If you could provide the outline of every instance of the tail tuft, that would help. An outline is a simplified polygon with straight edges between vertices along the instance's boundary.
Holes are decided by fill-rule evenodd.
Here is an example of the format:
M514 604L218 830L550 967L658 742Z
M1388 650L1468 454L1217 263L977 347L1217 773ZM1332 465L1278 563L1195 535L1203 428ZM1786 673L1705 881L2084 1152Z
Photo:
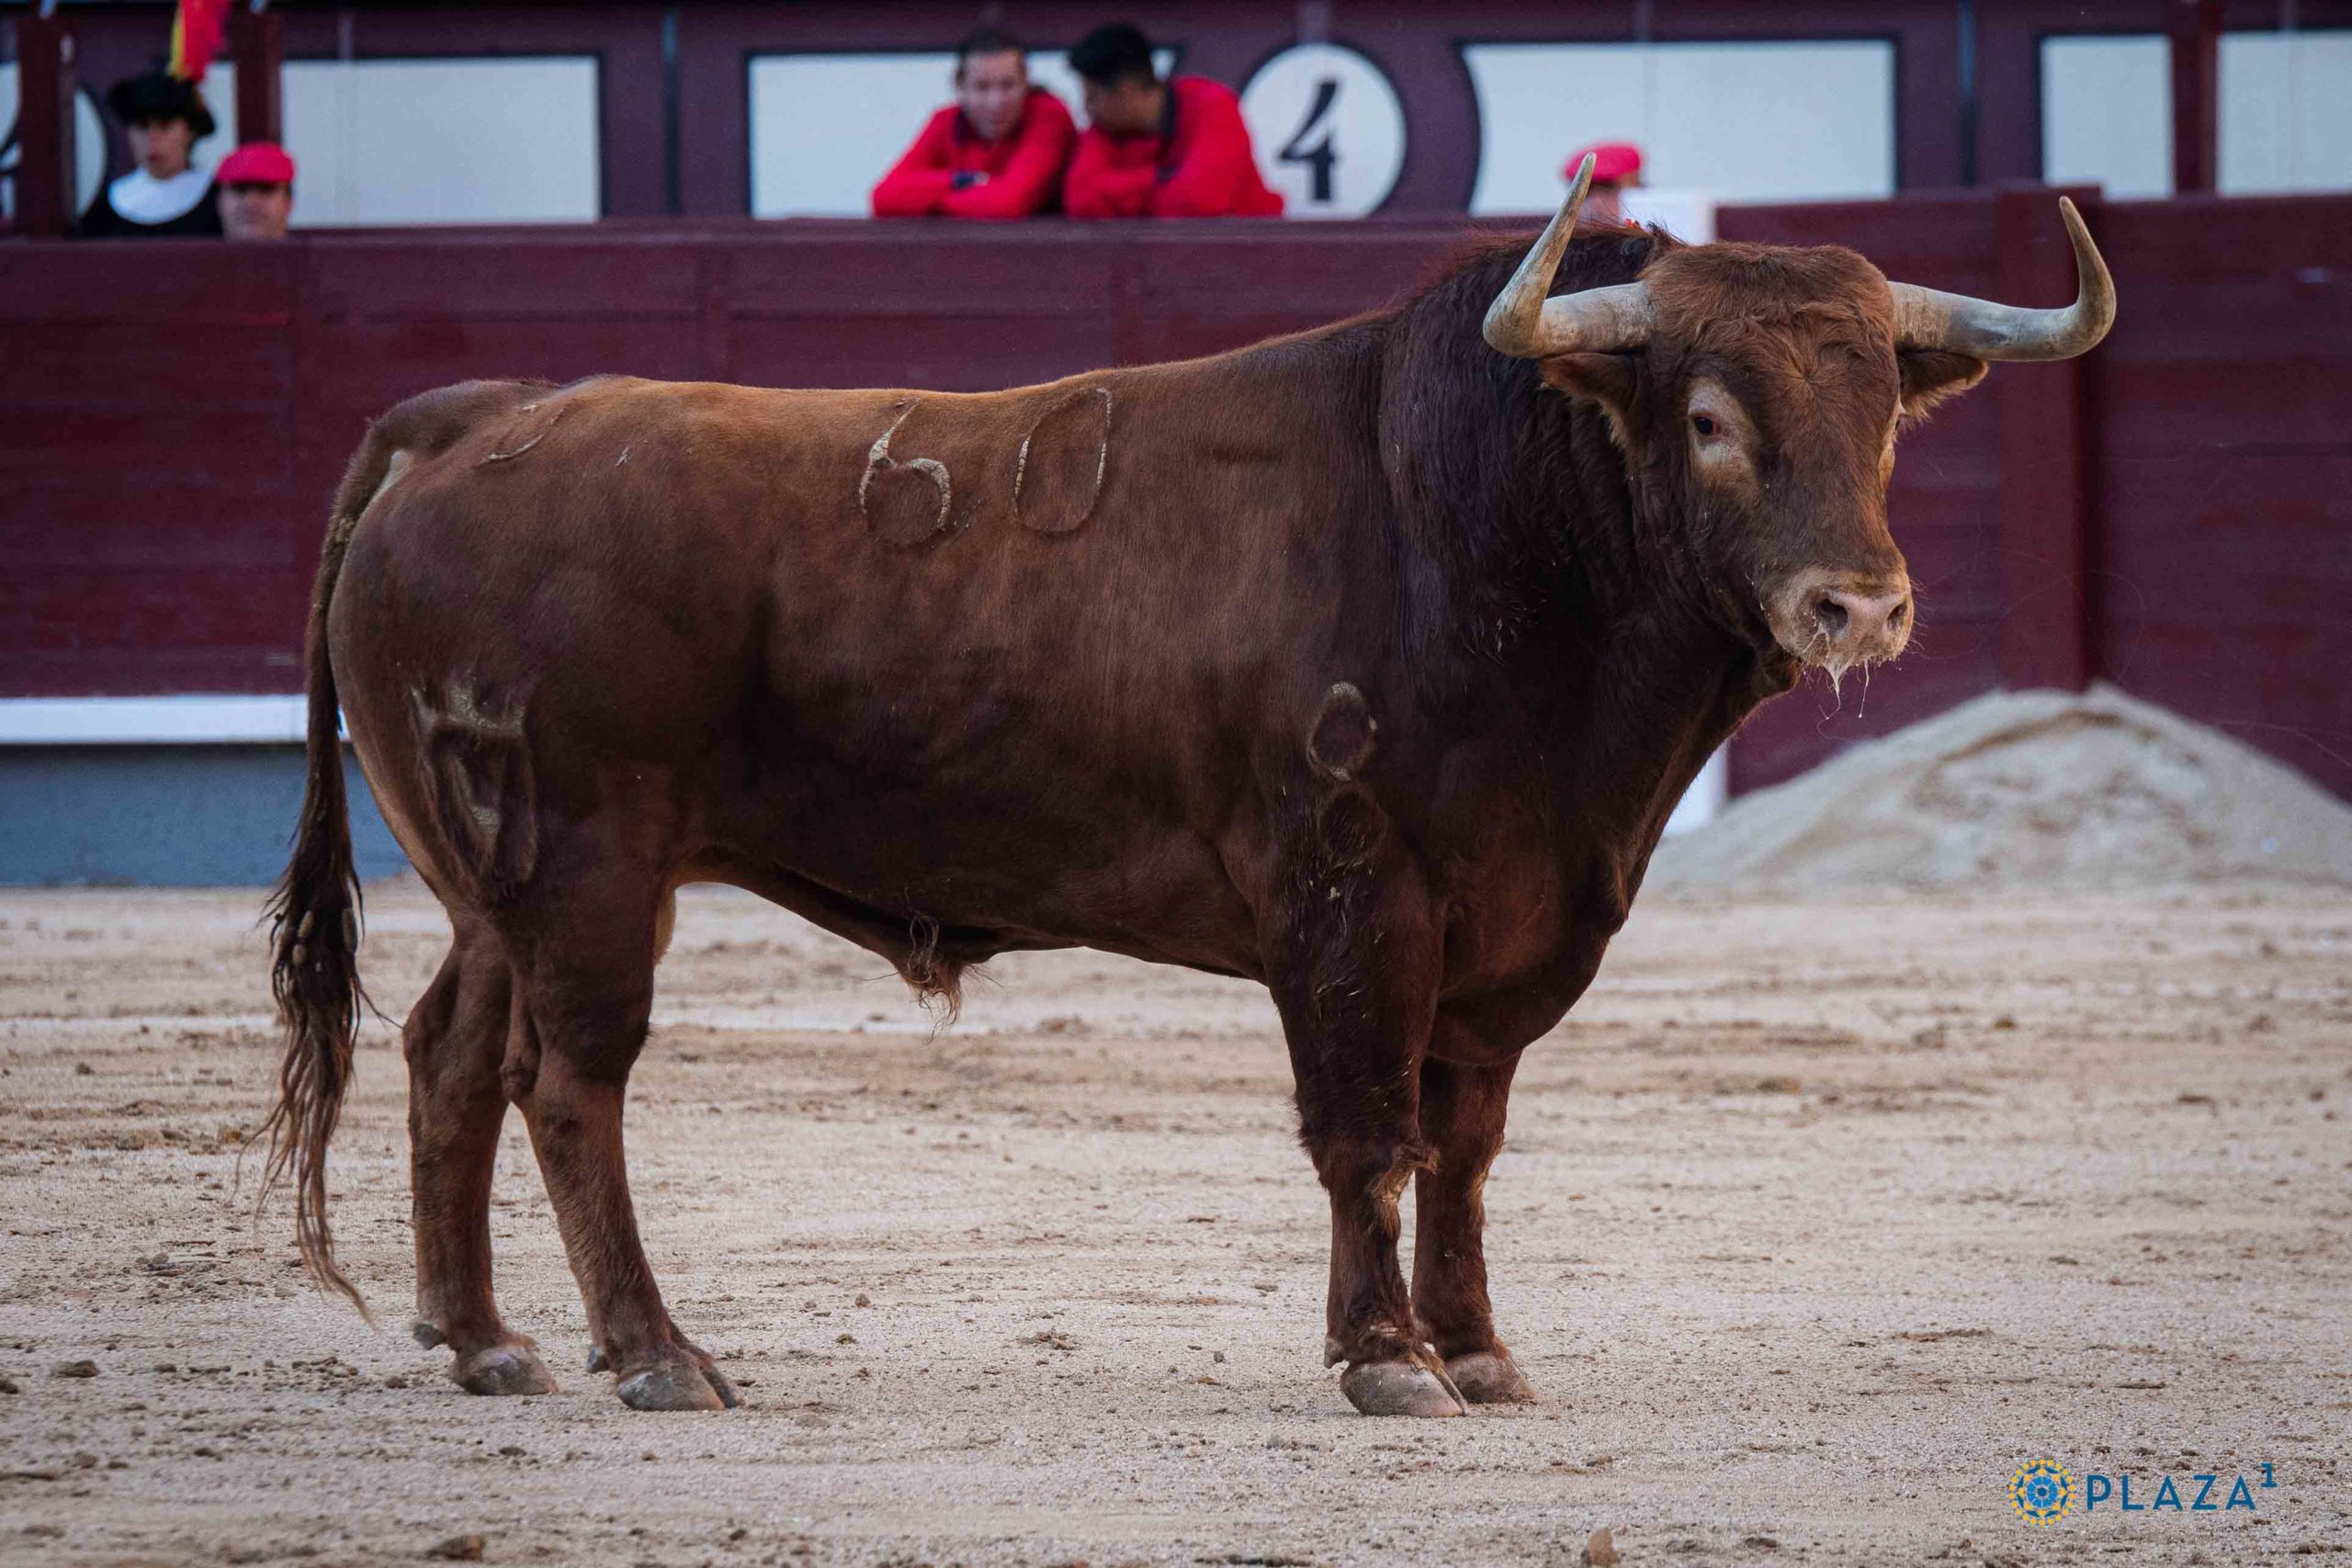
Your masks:
M285 1038L278 1100L263 1127L269 1140L260 1201L290 1175L296 1190L296 1239L306 1270L320 1285L340 1292L366 1316L366 1303L334 1261L327 1207L326 1155L352 1076L356 1036L365 997L357 973L361 897L351 844L341 740L339 700L327 644L327 612L356 517L351 492L364 482L361 502L379 479L390 455L372 434L346 479L322 553L307 629L308 694L306 787L292 856L270 899L273 994Z
M350 843L333 691L329 687L325 757L319 755L315 713L310 774L295 852L271 899L272 990L286 1037L278 1100L264 1127L270 1143L262 1188L263 1199L290 1174L296 1189L296 1239L306 1270L315 1280L347 1296L365 1315L366 1304L334 1261L327 1210L326 1154L352 1075L354 1046L364 998L356 965L361 900Z

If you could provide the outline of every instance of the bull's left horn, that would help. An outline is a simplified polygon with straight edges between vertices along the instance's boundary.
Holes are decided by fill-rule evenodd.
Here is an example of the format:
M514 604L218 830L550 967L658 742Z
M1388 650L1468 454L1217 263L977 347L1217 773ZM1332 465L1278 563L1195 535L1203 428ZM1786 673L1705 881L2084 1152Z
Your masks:
M1989 361L2034 361L2064 359L2086 353L2105 336L2115 319L2116 297L2112 279L2073 201L2062 196L2059 207L2073 245L2078 276L2078 298L2065 309L2026 309L1902 283L1890 282L1895 314L1895 340L1899 348L1949 351Z
M1487 342L1500 353L1516 357L1537 358L1582 352L1621 352L1643 346L1651 333L1655 318L1645 287L1638 283L1603 287L1557 298L1547 298L1590 184L1594 160L1589 153L1580 164L1563 205L1488 310L1482 332Z

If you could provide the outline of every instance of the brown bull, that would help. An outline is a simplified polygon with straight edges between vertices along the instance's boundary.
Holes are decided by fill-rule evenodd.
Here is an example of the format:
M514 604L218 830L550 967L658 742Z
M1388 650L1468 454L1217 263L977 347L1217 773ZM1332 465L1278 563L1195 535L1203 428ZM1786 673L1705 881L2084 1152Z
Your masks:
M559 389L483 382L423 395L375 425L338 492L310 623L310 785L298 844L278 897L275 984L289 1029L273 1168L296 1173L304 1255L334 1284L323 1158L352 1066L357 911L336 739L338 704L387 820L453 920L454 946L407 1022L419 1337L453 1348L457 1381L477 1393L545 1392L552 1379L493 1303L488 1215L493 1154L508 1105L524 1113L585 1304L598 1366L639 1408L719 1408L735 1393L666 1313L639 1242L622 1159L622 1106L680 885L708 880L746 887L887 958L918 988L952 1005L962 969L1007 950L1082 945L1263 981L1279 1008L1295 1075L1302 1137L1332 1205L1326 1352L1360 1410L1438 1416L1532 1394L1492 1325L1482 1252L1482 1192L1519 1053L1558 1022L1592 979L1677 796L1743 716L1801 673L1894 657L1910 634L1910 586L1883 515L1896 429L2003 360L2082 353L2112 319L2108 275L2070 206L2081 296L2068 310L2029 311L1894 285L1849 251L1679 244L1627 229L1570 242L1577 194L1528 255L1488 248L1401 307L1224 355L985 395L768 390L600 378ZM1417 1188L1413 1280L1399 1272L1399 1196Z

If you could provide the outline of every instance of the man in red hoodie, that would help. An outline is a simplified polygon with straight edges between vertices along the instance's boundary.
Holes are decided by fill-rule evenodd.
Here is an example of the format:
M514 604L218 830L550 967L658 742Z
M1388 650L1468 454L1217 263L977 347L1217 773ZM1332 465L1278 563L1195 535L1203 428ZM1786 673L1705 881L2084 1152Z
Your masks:
M1263 184L1236 94L1219 83L1194 76L1156 77L1150 43L1135 26L1122 23L1097 28L1069 51L1069 65L1084 80L1084 105L1090 125L1080 139L1066 181L1066 208L1072 218L1281 216L1284 199Z
M908 152L873 190L872 204L876 218L938 216L969 219L1018 219L1053 210L1060 200L1062 177L1076 133L1071 116L1059 99L1028 83L1023 46L1003 33L982 29L958 45L955 80L956 102L934 114Z

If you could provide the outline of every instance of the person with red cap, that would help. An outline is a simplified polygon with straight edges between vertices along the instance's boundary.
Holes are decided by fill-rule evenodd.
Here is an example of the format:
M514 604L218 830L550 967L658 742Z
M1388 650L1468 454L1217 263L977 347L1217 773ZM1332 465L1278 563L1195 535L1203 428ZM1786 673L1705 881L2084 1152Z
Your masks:
M1604 221L1618 224L1628 221L1622 209L1622 191L1641 185L1642 155L1636 145L1622 142L1601 142L1580 148L1570 155L1563 171L1564 181L1572 183L1584 158L1589 154L1595 161L1589 193L1581 210L1580 222Z
M280 241L287 236L293 197L295 163L277 142L258 141L243 144L223 160L216 173L220 220L225 237L234 240Z
M1062 177L1077 131L1070 112L1057 97L1028 82L1025 50L1016 39L990 28L973 33L958 46L954 81L956 101L935 113L908 152L872 190L872 209L876 219L933 216L984 220L1020 219L1052 210L1059 205Z

